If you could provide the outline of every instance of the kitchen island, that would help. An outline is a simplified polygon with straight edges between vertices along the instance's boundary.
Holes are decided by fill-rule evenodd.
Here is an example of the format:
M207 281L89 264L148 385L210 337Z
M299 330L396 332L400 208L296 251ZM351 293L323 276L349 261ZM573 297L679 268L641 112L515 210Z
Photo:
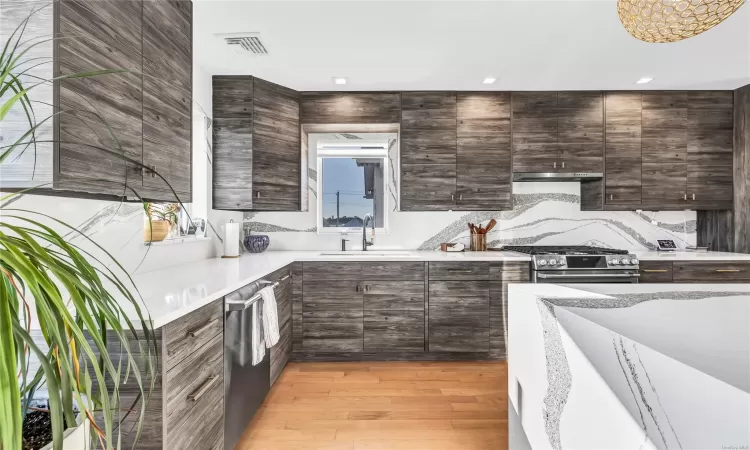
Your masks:
M750 443L750 284L651 284L565 285L519 284L509 286L508 388L511 404L518 415L526 437L533 449L581 449L650 448L668 449L747 448Z

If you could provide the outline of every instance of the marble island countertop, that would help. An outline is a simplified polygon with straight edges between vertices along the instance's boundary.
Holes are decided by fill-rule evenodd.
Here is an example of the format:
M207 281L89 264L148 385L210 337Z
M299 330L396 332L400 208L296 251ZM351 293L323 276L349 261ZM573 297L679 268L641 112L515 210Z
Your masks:
M159 328L240 288L296 261L498 261L530 261L529 256L512 252L469 252L451 253L435 251L390 251L394 256L388 256L389 250L373 250L366 252L350 251L343 255L336 255L337 252L305 251L270 251L259 254L245 254L235 259L214 258L135 275L133 279L150 314L153 326ZM382 252L383 256L370 256ZM334 253L327 256L320 253ZM400 256L404 253L410 256Z
M750 284L637 284L577 285L525 284L509 286L509 396L521 418L523 429L533 448L644 448L741 448L750 444Z

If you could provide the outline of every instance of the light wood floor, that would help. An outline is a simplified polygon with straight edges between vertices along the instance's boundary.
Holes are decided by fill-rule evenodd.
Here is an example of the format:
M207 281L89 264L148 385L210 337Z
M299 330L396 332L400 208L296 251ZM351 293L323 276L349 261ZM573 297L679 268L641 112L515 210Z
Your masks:
M290 363L276 382L263 405L246 431L236 450L278 449L387 450L492 450L507 449L508 434L507 387L507 363L486 362L369 362L365 363Z

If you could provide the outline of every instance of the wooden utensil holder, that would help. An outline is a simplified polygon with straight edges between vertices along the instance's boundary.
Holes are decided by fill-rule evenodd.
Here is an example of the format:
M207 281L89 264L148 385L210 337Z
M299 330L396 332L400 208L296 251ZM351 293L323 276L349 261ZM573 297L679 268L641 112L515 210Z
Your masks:
M486 234L471 234L470 237L470 251L487 251Z

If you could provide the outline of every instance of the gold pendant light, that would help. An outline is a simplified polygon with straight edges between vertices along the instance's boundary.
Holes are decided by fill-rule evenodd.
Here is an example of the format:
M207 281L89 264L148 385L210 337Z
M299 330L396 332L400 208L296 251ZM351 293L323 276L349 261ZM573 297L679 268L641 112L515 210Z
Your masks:
M620 20L628 32L637 39L647 42L656 43L676 42L699 34L717 25L732 14L743 4L745 0L618 0L618 12Z

